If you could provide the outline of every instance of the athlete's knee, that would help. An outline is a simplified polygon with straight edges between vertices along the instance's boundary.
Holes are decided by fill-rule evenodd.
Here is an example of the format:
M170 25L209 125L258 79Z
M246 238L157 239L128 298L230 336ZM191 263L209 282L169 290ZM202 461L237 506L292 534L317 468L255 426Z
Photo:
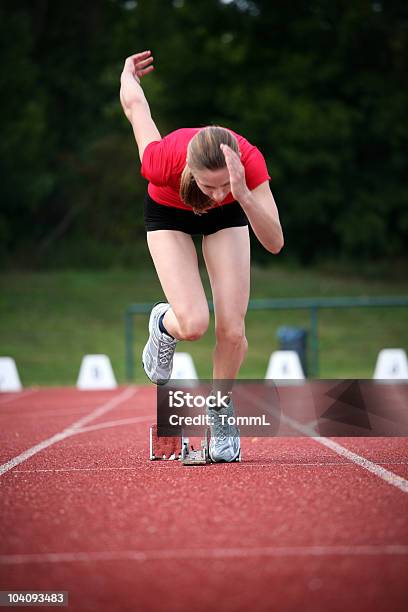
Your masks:
M179 330L182 340L188 340L192 341L197 340L205 334L208 328L209 322L209 311L203 308L187 312L176 313L176 317L179 325Z
M244 323L240 322L236 323L227 321L227 322L216 325L216 337L218 342L226 343L230 345L232 349L236 348L246 352L248 348L248 343L245 334L245 330Z

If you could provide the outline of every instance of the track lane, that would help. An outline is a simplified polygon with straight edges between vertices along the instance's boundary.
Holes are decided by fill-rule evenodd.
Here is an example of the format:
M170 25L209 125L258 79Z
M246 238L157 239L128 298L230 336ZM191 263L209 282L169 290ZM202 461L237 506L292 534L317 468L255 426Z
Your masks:
M245 463L188 469L175 462L148 462L148 421L140 421L86 432L60 441L8 472L0 480L2 496L1 549L2 555L68 553L74 556L71 561L62 558L54 563L30 563L27 558L20 564L0 563L1 588L58 588L70 591L73 610L168 610L207 609L215 603L222 610L246 610L250 606L258 610L344 610L345 605L360 610L400 610L407 597L406 577L408 536L408 495L308 438L247 439L243 441ZM96 422L131 419L137 413L131 400L116 408L114 413L98 418ZM154 395L148 390L136 407L145 415L152 413ZM377 439L370 458L386 458ZM146 558L120 558L124 551L142 552ZM75 555L81 552L91 556L75 561ZM404 448L399 446L398 459L404 459ZM109 555L106 559L92 557L95 553ZM389 458L393 445L385 444Z

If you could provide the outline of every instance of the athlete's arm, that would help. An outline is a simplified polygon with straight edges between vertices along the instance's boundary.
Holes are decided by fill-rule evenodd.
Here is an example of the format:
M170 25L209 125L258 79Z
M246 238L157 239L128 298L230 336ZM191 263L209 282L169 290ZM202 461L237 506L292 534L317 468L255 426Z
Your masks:
M251 191L248 190L248 194L239 201L247 216L253 230L258 239L267 250L274 254L279 253L284 244L283 234L278 211L273 195L270 189L269 182L266 181Z
M225 158L230 177L231 193L235 200L239 202L247 216L253 230L258 239L264 247L270 252L275 254L279 253L282 248L284 243L283 234L279 218L278 210L268 183L267 180L251 191L247 186L245 178L245 170L238 155L227 145L221 145Z
M125 114L132 126L139 152L140 161L142 160L144 151L148 144L153 141L161 141L161 136L151 116L150 109L142 88L140 85L140 78L151 72L154 68L152 64L153 58L150 51L146 51L133 55L127 58L125 62L121 77L120 100Z

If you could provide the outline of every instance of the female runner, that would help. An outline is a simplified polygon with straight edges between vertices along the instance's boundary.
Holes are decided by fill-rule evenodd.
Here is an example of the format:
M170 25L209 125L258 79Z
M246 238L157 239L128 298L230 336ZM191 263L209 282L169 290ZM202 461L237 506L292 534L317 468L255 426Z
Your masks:
M127 57L121 76L120 100L125 114L132 126L139 152L142 174L149 182L144 211L148 246L167 302L154 305L149 320L149 339L143 351L143 366L150 380L157 384L164 384L171 376L174 351L179 340L198 340L208 329L209 311L199 272L197 255L191 235L202 235L202 250L210 281L214 304L216 343L213 355L213 383L224 380L229 382L229 402L209 410L211 422L210 458L214 461L235 461L240 455L240 441L238 428L223 423L227 421L221 414L234 415L230 389L244 359L248 345L245 335L245 321L250 289L250 245L248 221L260 243L270 252L276 254L283 248L283 236L277 208L269 186L269 177L264 158L258 149L232 130L214 126L202 128L183 128L162 137L151 116L149 107L139 80L153 70L153 58L149 50Z

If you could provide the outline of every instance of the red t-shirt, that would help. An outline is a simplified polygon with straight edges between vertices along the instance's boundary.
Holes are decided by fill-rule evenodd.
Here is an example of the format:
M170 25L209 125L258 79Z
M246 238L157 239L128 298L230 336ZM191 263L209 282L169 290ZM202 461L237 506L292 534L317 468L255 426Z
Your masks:
M191 210L180 198L179 193L181 175L186 164L187 147L190 140L202 128L182 128L169 134L159 141L152 142L144 149L141 171L142 175L149 181L148 192L152 199L161 204L182 209ZM264 158L260 151L243 137L230 130L237 139L241 155L241 161L244 167L247 186L251 191L262 183L270 179ZM223 201L213 206L221 206L233 202L234 198L230 193Z

